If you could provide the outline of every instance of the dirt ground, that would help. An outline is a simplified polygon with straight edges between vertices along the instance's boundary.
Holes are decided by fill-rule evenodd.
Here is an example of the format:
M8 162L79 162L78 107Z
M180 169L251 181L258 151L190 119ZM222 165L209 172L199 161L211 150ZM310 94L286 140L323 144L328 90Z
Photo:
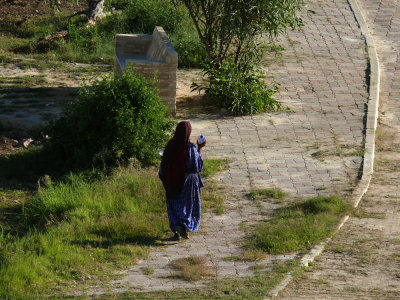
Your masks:
M8 64L0 64L0 78L5 78L0 88L0 119L5 125L0 130L0 154L7 154L16 149L10 141L14 139L18 140L30 137L31 132L25 129L32 125L44 124L47 118L55 117L66 103L75 99L84 78L90 78L90 73L95 72L96 76L101 76L108 73L113 69L109 66L97 66L82 64L71 64L65 63L63 67L59 69L55 68L42 71L34 67L26 69L21 67L19 63L10 63ZM176 117L183 119L204 113L211 108L202 105L202 96L197 92L191 92L190 86L193 81L201 82L201 74L200 70L178 70L177 91L177 110ZM28 77L41 79L27 82L25 87L22 83L16 83Z
M23 22L27 18L31 16L38 16L48 14L54 14L55 12L53 8L42 0L0 0L0 19L6 18L11 16L16 17L17 16L21 18L17 21ZM63 0L61 4L60 8L62 12L74 13L82 10L86 7L84 1L79 1L78 6L75 1L67 1Z

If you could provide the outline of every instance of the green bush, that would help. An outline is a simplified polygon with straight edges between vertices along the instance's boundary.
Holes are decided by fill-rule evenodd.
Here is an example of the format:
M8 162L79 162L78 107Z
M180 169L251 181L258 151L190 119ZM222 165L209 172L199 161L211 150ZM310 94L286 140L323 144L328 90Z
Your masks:
M185 12L176 8L170 0L148 0L144 1L140 0L132 0L124 10L125 25L129 31L139 33L152 33L155 26L162 26L166 32L172 33L176 31L185 15Z
M170 36L170 40L178 54L178 64L180 68L200 68L207 60L207 55L204 46L201 42L196 32L194 31L186 31L178 32Z
M117 77L113 75L94 81L93 86L83 88L76 102L72 102L64 107L61 117L50 125L49 130L51 138L50 146L54 152L60 153L68 166L79 167L97 165L107 166L133 158L146 165L154 163L158 160L159 156L156 148L164 146L174 125L173 121L167 117L167 109L161 101L154 86L146 82L144 77L128 69L123 76Z
M194 90L205 90L205 100L210 103L226 109L236 115L260 113L266 111L276 111L282 108L281 104L272 97L277 92L278 86L274 83L272 88L269 88L266 83L262 80L263 76L261 71L251 67L240 69L231 61L227 61L220 66L209 66L202 71L207 76L208 86L204 87L195 84L191 85Z

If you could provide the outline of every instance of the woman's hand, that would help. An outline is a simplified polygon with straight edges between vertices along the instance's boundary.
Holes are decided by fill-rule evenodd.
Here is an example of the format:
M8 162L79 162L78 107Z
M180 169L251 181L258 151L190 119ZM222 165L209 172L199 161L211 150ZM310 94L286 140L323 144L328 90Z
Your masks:
M198 151L201 152L201 149L205 146L207 141L206 142L206 138L204 142L205 143L199 144L197 141Z

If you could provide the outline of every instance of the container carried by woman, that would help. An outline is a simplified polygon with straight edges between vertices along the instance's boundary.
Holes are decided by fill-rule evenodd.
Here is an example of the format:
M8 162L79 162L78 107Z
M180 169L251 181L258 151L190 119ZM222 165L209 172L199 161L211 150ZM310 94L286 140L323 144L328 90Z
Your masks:
M175 133L173 137L168 143L164 151L159 172L159 176L162 181L166 191L167 207L170 228L174 232L176 241L182 238L188 239L187 231L193 232L197 232L200 226L201 212L201 201L200 196L203 183L199 174L203 168L203 162L201 154L201 150L206 144L206 139L199 139L200 143L198 141L198 150L194 144L190 142L191 124L186 121L182 121L177 125Z

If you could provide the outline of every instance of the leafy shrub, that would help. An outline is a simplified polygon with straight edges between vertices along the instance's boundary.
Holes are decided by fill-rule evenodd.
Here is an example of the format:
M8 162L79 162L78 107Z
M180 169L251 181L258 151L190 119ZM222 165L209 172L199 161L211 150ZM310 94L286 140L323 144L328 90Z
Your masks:
M113 75L94 81L93 86L83 88L76 102L72 102L65 106L60 119L50 124L50 134L51 138L50 145L56 153L60 153L69 165L77 167L101 164L105 166L133 158L144 164L151 164L158 160L159 155L156 148L164 146L175 123L167 117L167 109L161 101L154 87L146 81L144 77L128 69L123 76L117 77Z
M162 26L166 32L175 32L184 17L184 11L176 9L172 2L167 0L148 0L144 1L140 0L132 0L125 9L124 15L125 19L125 24L131 32L144 33L152 33L155 26Z
M195 84L191 85L194 90L205 90L205 97L208 102L224 108L236 115L247 114L253 114L266 111L276 111L282 108L282 105L276 100L273 97L279 87L274 83L272 88L269 88L266 83L262 80L263 76L262 72L250 66L244 69L239 69L231 60L223 63L220 67L213 66L209 66L203 70L203 73L208 76L208 86L204 87Z
M207 60L207 55L204 46L201 42L196 32L194 31L186 31L178 32L170 36L170 40L178 54L178 64L180 68L198 68L202 66Z

